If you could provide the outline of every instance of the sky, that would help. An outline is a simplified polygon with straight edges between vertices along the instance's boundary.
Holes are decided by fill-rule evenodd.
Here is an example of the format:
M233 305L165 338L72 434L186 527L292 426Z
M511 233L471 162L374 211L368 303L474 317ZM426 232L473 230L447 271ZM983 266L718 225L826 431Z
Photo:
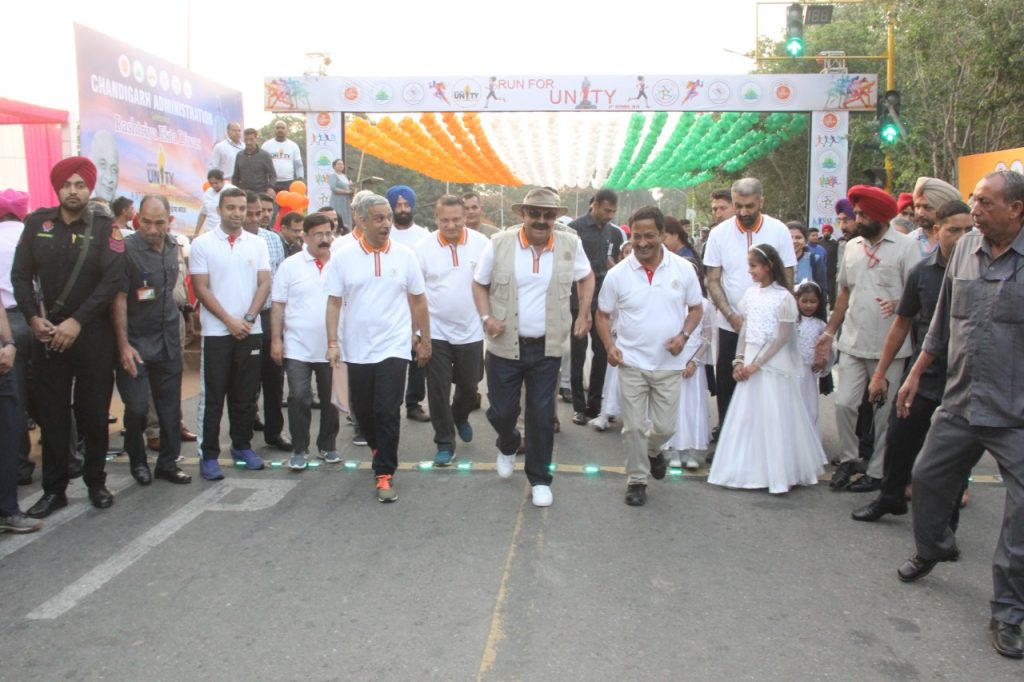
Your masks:
M284 2L221 0L92 0L11 0L4 9L6 32L0 44L0 90L6 98L77 112L78 106L73 24L77 22L173 62L187 65L200 75L243 92L246 126L260 127L272 117L261 108L264 76L302 76L307 51L331 54L330 76L525 75L630 74L634 73L735 74L748 72L754 63L741 54L754 49L756 0L689 1L519 0L512 2L489 0L403 0L326 3L297 0ZM760 7L760 33L780 37L785 24L785 4L769 4Z

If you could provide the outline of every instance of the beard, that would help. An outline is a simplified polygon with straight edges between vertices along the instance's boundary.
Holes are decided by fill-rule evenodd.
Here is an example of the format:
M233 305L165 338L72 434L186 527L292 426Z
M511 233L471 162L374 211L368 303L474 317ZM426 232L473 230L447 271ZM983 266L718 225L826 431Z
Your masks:
M403 227L410 227L413 223L413 216L411 212L396 212L394 215L394 222L395 226Z
M737 221L742 225L747 228L752 227L755 223L759 216L759 214L754 214L747 216L742 216L738 214L736 216Z
M935 222L923 216L919 216L914 218L914 222L918 227L927 232L931 231L934 228Z
M855 231L856 236L860 236L868 239L872 239L878 236L882 232L884 228L883 224L872 220L870 220L865 222L857 224L856 233Z

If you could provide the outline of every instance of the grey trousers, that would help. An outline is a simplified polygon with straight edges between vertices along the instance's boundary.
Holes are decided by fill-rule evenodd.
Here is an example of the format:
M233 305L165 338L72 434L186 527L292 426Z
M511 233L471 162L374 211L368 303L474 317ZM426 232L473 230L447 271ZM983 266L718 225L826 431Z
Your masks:
M948 521L954 506L958 504L964 481L986 449L995 457L1006 488L1003 520L993 559L993 597L991 601L992 616L1003 623L1020 624L1024 619L1024 455L1024 428L1000 428L971 426L964 418L948 413L941 406L935 413L926 441L913 469L913 511L914 533L918 556L927 559L946 557L956 549L956 540Z
M328 362L312 363L293 359L285 358L284 369L288 384L288 422L295 454L308 454L309 447L312 404L312 378L315 374L321 410L317 446L321 454L336 450L336 441L339 428L339 418L338 411L331 402L332 380L332 370Z
M656 457L675 433L678 418L682 378L680 370L657 370L651 371L620 365L618 369L618 377L623 425L622 432L623 449L626 457L627 484L646 484L650 471L649 457ZM645 429L645 419L649 416L652 424L650 429Z
M859 457L859 441L856 431L858 412L865 390L878 363L877 359L858 358L842 352L838 366L838 384L835 401L835 413L840 446L840 459L842 463L856 461ZM886 373L889 388L885 404L875 409L874 420L875 439L874 450L866 472L870 477L882 479L884 470L885 446L891 407L899 388L905 362L904 358L898 358L891 363Z

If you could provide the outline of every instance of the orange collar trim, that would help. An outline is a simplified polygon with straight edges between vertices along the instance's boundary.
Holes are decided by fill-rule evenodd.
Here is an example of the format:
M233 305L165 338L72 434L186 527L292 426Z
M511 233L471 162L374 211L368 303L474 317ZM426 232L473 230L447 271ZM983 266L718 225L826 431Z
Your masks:
M519 243L522 249L530 247L531 245L525 233L525 227L521 227L519 233ZM547 243L544 248L548 251L553 251L555 242L554 231L552 230Z
M437 233L439 244L442 246L449 246L465 245L469 239L466 230L467 228L464 227L460 236L456 242L448 242L439 229Z
M741 233L756 233L760 230L763 225L764 221L764 216L765 215L761 214L757 223L753 228L747 229L742 226L740 222L738 216L735 220L735 223Z
M374 253L389 253L391 246L390 237L380 249L373 248L367 241L364 235L359 238L359 243L365 254Z

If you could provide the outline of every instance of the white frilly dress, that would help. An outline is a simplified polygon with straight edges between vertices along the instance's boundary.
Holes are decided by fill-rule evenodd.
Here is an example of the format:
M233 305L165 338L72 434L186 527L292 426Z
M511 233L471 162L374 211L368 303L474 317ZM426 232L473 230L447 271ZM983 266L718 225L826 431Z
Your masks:
M697 371L689 378L684 378L681 383L680 403L675 434L664 447L674 449L681 452L688 450L706 450L709 446L711 434L707 377L704 367L712 361L712 333L716 324L716 310L710 300L704 299L701 324L696 328L684 347L683 354L688 362L692 359L697 365Z
M819 379L831 372L832 364L830 355L824 368L818 372L813 371L815 343L826 327L826 323L818 318L801 315L797 325L798 343L804 372L800 379L800 391L806 408L820 441L822 434L819 416L820 412L819 405Z
M749 380L737 383L720 436L708 480L712 484L732 488L758 489L767 488L770 493L784 493L796 485L814 485L823 471L826 458L821 442L807 412L800 389L800 380L804 370L798 347L796 328L798 313L795 298L788 289L774 283L766 287L754 286L747 290L740 303L739 312L744 318L737 347L742 350L745 364L757 363L761 368Z

